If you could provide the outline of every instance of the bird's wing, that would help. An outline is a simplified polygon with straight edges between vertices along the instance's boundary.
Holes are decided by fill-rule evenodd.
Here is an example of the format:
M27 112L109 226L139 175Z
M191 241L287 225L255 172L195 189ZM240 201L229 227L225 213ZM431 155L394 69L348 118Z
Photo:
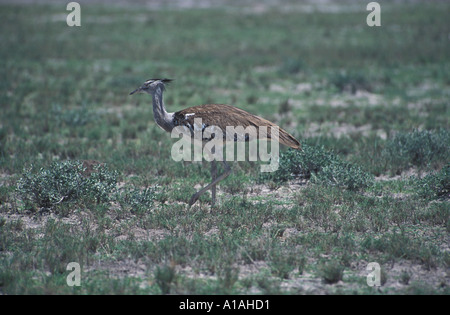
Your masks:
M246 141L250 138L248 134L255 130L256 134L250 135L252 140L255 137L272 139L272 128L278 128L279 132L278 141L283 144L295 149L300 149L300 143L290 134L272 122L233 106L222 104L206 104L192 107L179 111L174 114L174 122L175 126L186 126L192 131L201 128L202 131L211 126L219 127L223 131L224 138L232 136L235 141ZM232 135L226 133L228 127L234 127ZM263 136L262 127L266 127L267 134ZM243 129L235 128L239 126L243 127Z

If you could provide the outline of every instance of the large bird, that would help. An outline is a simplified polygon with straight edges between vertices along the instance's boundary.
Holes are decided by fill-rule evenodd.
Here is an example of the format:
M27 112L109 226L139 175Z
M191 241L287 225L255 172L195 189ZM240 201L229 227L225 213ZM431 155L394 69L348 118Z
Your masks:
M300 149L300 143L290 134L275 124L267 120L252 114L233 106L221 104L208 104L190 107L180 111L171 113L166 110L163 99L163 93L165 90L165 85L173 80L167 79L149 79L138 88L129 94L131 95L138 92L142 93L146 93L152 96L154 118L158 126L170 133L175 127L180 127L184 128L190 132L192 138L194 138L196 131L201 131L201 138L203 145L212 140L218 132L204 132L209 128L213 127L222 131L223 139L225 142L229 141L233 142L248 141L254 139L274 139L283 144L294 149ZM211 205L214 206L216 198L216 184L231 174L231 169L224 159L222 159L225 169L224 173L217 177L216 160L212 159L211 170L212 182L195 193L191 198L188 206L192 206L205 191L211 189L212 195L212 200ZM227 133L227 127L236 127L238 126L244 127L240 129L234 129L233 134ZM261 127L267 127L262 129L268 131L263 134L260 131ZM244 132L236 132L236 130L243 130ZM272 134L272 130L278 130ZM251 134L252 129L255 134Z

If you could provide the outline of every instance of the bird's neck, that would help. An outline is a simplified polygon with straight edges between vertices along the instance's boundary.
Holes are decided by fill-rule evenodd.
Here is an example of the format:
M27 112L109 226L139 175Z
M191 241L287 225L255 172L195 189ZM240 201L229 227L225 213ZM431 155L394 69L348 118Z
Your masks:
M153 108L154 118L157 124L163 129L168 132L171 132L173 127L173 113L168 113L164 105L163 96L163 89L159 87L157 87L156 92L152 95L153 103Z

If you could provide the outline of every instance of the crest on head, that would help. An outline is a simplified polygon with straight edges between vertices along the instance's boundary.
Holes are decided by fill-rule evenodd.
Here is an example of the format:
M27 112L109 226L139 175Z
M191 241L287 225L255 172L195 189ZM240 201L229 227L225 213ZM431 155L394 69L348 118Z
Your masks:
M164 78L162 79L149 79L144 82L144 84L151 84L159 81L165 84L169 83L174 80L170 79Z
M163 90L165 89L165 85L174 80L170 79L164 78L162 79L149 79L144 82L142 86L135 90L130 93L130 95L135 94L133 93L140 92L153 93L155 92L157 87L160 86Z

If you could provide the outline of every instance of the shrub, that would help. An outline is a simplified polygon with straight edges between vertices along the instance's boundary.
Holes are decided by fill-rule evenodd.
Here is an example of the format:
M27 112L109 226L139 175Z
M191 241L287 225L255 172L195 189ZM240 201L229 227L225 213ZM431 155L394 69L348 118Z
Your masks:
M417 186L419 196L420 196L426 199L450 199L450 162L438 172L429 174L422 179L418 180L415 185Z
M282 279L288 279L291 272L296 268L298 268L298 272L299 274L303 273L304 268L306 263L306 258L301 256L299 257L298 253L286 252L280 249L276 248L270 252L270 260L269 264L272 274Z
M154 272L154 277L157 284L160 289L162 294L169 294L172 286L174 282L176 279L176 273L175 268L171 265L165 265L161 266L157 266Z
M431 166L435 167L448 160L449 153L450 133L446 130L443 129L435 131L430 131L426 130L422 131L415 130L408 133L400 133L387 141L384 149L381 154L388 166L393 172L398 174L403 170L410 168L411 166L415 166L422 168Z
M22 175L17 184L17 192L29 206L36 206L46 208L51 208L56 205L65 202L82 201L94 201L99 203L108 201L110 194L115 188L117 180L117 172L109 170L106 166L100 164L93 167L92 172L86 173L86 169L82 161L65 161L52 163L48 169L42 168L37 172L33 172L33 166L25 170Z
M278 182L283 182L295 178L311 179L313 182L339 186L351 190L358 190L363 189L369 186L373 183L373 176L363 171L360 167L341 160L338 156L331 152L326 151L322 148L315 147L304 144L301 151L291 149L285 152L280 154L279 165L278 170L272 173L263 174L262 179L269 179Z
M336 159L332 161L332 163L322 168L318 175L318 181L324 183L329 183L327 184L343 187L352 191L355 191L367 188L373 183L373 176L366 172L362 170L359 166Z
M106 165L96 165L91 173L85 179L85 184L88 191L87 196L94 200L98 203L101 203L110 201L111 193L115 190L117 182L117 177L118 175L116 171L110 171Z
M149 187L142 190L136 187L132 189L128 188L125 188L122 190L117 198L122 208L134 214L141 214L146 212L149 208L153 206L155 199L155 193L156 187Z
M323 264L319 269L319 272L325 283L329 284L333 284L339 282L343 277L344 267L339 263L334 261Z
M399 282L404 285L408 285L411 278L411 274L406 270L403 270L401 274L400 273L400 277Z

